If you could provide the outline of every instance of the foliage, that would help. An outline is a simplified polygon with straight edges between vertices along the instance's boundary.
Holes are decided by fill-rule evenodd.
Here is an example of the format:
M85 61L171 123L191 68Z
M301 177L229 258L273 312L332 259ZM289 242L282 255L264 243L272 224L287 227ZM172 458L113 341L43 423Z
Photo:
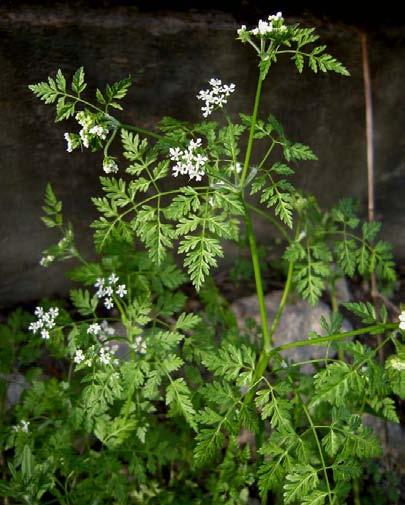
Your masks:
M225 122L206 120L196 124L165 117L154 132L123 124L111 114L130 90L130 77L96 91L94 103L83 97L87 87L83 67L76 71L70 84L61 70L47 81L29 87L44 103L56 105L56 122L75 117L82 130L65 134L68 152L81 148L104 151L103 174L100 178L101 194L92 199L99 216L92 224L97 260L89 261L80 254L72 228L51 185L46 186L43 223L60 232L63 238L46 250L40 264L48 268L56 260L74 260L68 277L76 284L67 303L44 301L33 316L19 309L0 328L1 417L0 426L1 473L0 494L13 503L108 504L245 504L259 495L263 504L275 499L277 503L315 505L346 503L354 481L361 477L364 466L382 454L378 439L363 423L364 412L397 423L396 397L405 397L403 323L389 321L387 310L367 302L351 302L344 305L361 326L345 333L342 329L343 316L335 309L330 322L322 318L323 335L312 333L302 340L274 348L271 340L291 291L313 304L333 289L339 276L368 278L374 273L381 288L396 282L390 245L378 239L380 223L361 223L354 201L344 199L328 212L320 208L315 198L295 188L291 179L299 162L316 163L316 155L303 143L290 140L275 116L260 109L261 88L273 64L288 53L300 74L304 69L348 75L347 70L318 43L313 29L289 26L278 13L251 31L243 27L237 33L242 42L251 44L259 55L259 81L253 114L241 113L236 122L225 112ZM224 240L238 241L242 225L250 251L261 316L261 326L238 327L226 301L209 275L224 255ZM250 214L262 215L279 233L285 246L281 260L288 270L283 296L276 316L269 326L264 306L260 259ZM305 373L304 363L289 361L280 353L292 347L326 345L325 358L313 360L314 374ZM212 113L235 88L220 84L214 79L204 97ZM15 406L6 406L8 385L19 371L24 374L24 390ZM253 148L261 143L265 157L252 163ZM383 364L376 357L386 344L392 352ZM108 153L115 141L123 153L118 159ZM266 210L255 207L252 196L256 194ZM378 345L364 335L383 335ZM166 184L173 174L180 184ZM191 283L199 294L190 295ZM182 266L172 258L182 257Z

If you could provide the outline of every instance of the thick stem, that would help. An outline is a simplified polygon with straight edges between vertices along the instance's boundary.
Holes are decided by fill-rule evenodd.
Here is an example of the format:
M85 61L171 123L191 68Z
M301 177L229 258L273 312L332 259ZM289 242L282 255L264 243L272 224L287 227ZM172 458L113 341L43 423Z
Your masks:
M267 353L269 352L272 345L272 341L269 332L267 313L265 304L264 295L260 265L256 242L251 219L249 212L245 205L245 220L247 236L250 249L255 281L261 322L263 335L263 350Z

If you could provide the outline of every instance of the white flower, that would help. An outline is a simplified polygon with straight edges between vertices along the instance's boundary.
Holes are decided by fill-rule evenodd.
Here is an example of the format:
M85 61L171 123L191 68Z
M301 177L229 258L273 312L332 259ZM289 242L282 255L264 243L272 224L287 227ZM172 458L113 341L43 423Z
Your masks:
M247 31L246 25L242 25L237 31L238 35L240 36L246 33Z
M390 367L399 371L404 371L405 369L405 362L400 359L400 358L396 356L389 361L389 365Z
M37 317L37 321L30 323L28 328L34 335L39 331L42 339L48 340L50 337L49 330L55 327L55 320L59 314L59 308L51 308L47 311L44 310L43 307L37 306L34 313Z
M111 310L114 306L114 305L113 301L111 297L106 297L104 301L104 306L109 310Z
M120 284L122 285L119 285L116 291L116 294L121 298L122 298L127 294L127 290L125 284Z
M77 349L74 358L74 363L79 364L85 360L85 356L82 350L81 349Z
M261 37L267 34L277 32L284 32L288 29L284 24L284 19L281 12L278 12L274 15L269 15L267 21L259 20L257 27L251 30L247 30L245 25L242 25L240 29L237 31L238 35L246 40L249 34Z
M145 354L147 350L147 346L146 343L141 336L137 336L135 339L135 350L141 354Z
M101 331L101 326L97 323L92 323L87 330L87 333L93 335L98 335Z
M118 171L118 166L115 160L111 158L107 157L103 159L103 168L104 172L108 174L113 173L117 173Z
M41 338L45 340L48 340L50 337L49 331L45 329L42 329L41 332Z
M54 261L55 257L52 255L49 255L42 257L39 263L40 263L41 266L46 267L51 263Z
M73 146L73 139L70 133L66 132L65 134L64 132L64 137L67 143L67 146L66 151L69 152L69 153L73 151L74 147Z
M112 355L107 351L103 348L100 349L99 358L101 363L107 365L111 363Z
M21 431L27 433L28 433L29 429L30 422L28 421L22 420L20 421L21 425Z
M202 140L199 138L195 140L191 140L187 149L182 151L178 148L169 150L170 160L177 162L172 168L174 177L177 177L179 174L184 175L188 175L190 179L194 179L199 182L205 174L204 167L209 158L194 151L202 146Z
M405 310L403 310L399 316L399 320L400 322L399 327L401 330L405 330Z
M209 90L200 90L196 98L206 103L201 108L204 117L208 117L214 110L216 108L222 108L227 102L227 97L235 91L235 84L232 83L228 85L226 84L223 85L221 79L212 78L208 81L212 88Z
M109 276L108 280L110 284L116 284L118 282L119 278L115 273L113 273Z
M108 133L108 129L105 128L99 125L94 125L96 126L91 127L89 131L89 134L96 136L104 140L106 139Z

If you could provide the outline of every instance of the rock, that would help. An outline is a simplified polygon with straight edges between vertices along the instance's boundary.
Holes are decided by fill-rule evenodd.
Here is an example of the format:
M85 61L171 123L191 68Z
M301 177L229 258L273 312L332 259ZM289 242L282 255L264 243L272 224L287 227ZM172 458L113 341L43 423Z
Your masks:
M19 400L24 390L28 388L29 384L23 375L17 372L7 374L2 377L2 381L3 379L7 385L6 404L6 409L12 408Z
M405 453L405 431L401 424L383 420L383 419L367 414L363 414L363 423L367 426L373 429L373 430L379 438L385 454L399 464L401 464L402 472L405 473L404 469Z
M293 302L288 303L280 320L279 326L273 337L274 345L277 346L291 342L306 339L311 331L321 334L324 332L320 324L321 316L329 321L331 313L330 307L321 301L314 307L310 306L306 301L300 299ZM247 318L251 318L260 326L260 317L259 308L256 295L242 298L234 302L231 307L236 316L239 328L243 328ZM310 346L283 351L282 355L293 361L303 361L325 357L326 347L316 346ZM281 299L282 291L275 291L265 296L265 302L268 313L270 324L275 315ZM344 326L345 331L351 330L351 326L346 320Z

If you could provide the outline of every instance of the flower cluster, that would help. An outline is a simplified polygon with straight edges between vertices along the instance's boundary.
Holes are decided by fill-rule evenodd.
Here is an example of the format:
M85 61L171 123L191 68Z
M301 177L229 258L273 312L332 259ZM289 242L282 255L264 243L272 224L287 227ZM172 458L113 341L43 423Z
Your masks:
M248 35L253 35L261 37L268 34L277 32L280 33L284 32L288 29L284 24L284 19L281 12L277 12L277 14L268 16L268 21L259 20L257 27L251 30L247 30L246 25L242 25L240 29L237 30L238 35L243 41L248 39Z
M35 312L34 312L37 317L37 321L30 323L28 329L34 334L40 331L41 338L46 340L50 338L49 330L53 329L55 326L55 320L59 314L59 308L51 308L47 311L44 310L43 307L36 307Z
M118 166L116 162L113 158L109 157L105 157L103 161L103 168L104 172L108 174L113 173L117 173L118 171Z
M405 310L403 310L399 316L399 320L400 322L399 327L401 330L405 330Z
M85 111L79 111L75 117L81 128L79 135L72 133L65 132L64 137L67 143L67 151L71 152L82 145L86 148L89 148L91 140L96 139L105 140L109 132L107 128L96 123L95 116Z
M39 262L42 267L48 267L50 263L52 263L55 259L56 258L52 255L46 255L41 258L40 262Z
M109 310L114 307L113 296L115 293L118 297L123 298L127 293L127 289L125 284L119 284L118 286L119 277L113 273L106 279L102 278L98 278L95 284L95 288L97 289L96 296L99 298L104 298L104 306Z
M227 103L227 99L235 90L235 84L232 83L228 85L226 84L222 84L222 81L218 79L213 78L208 81L212 89L200 90L196 98L205 102L205 105L201 107L202 112L204 117L208 117L214 110L216 108L221 108Z
M170 160L177 162L172 168L174 177L177 177L179 174L184 175L188 175L190 179L194 179L199 182L205 174L204 167L209 158L201 154L196 153L196 150L201 147L202 142L201 137L195 140L191 140L187 149L182 151L180 148L170 148Z
M17 425L13 426L13 430L16 432L21 432L28 433L29 429L30 422L25 420L21 420L19 424L20 425Z
M146 354L147 350L147 346L145 340L141 337L143 336L138 336L135 338L134 347L135 351L141 354Z

